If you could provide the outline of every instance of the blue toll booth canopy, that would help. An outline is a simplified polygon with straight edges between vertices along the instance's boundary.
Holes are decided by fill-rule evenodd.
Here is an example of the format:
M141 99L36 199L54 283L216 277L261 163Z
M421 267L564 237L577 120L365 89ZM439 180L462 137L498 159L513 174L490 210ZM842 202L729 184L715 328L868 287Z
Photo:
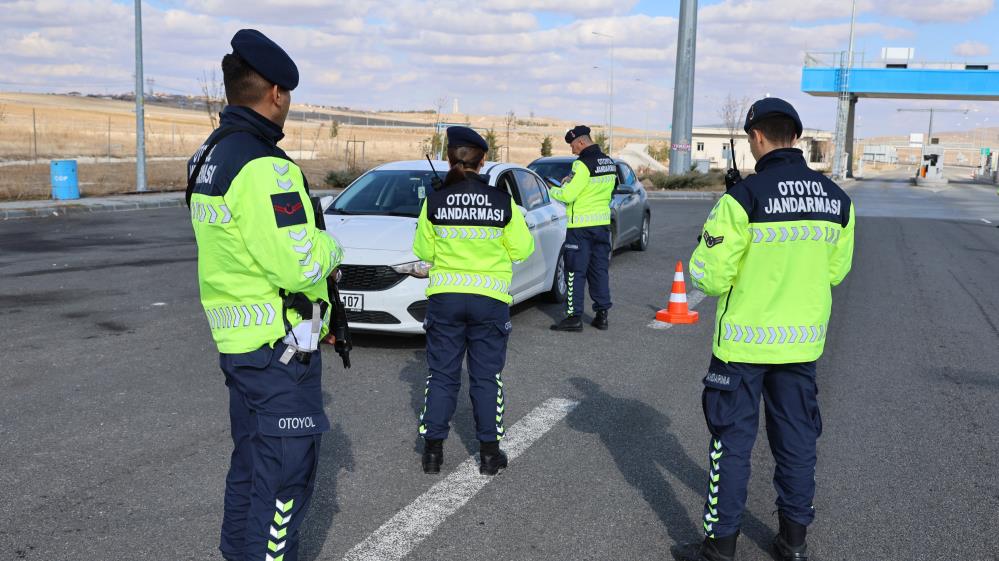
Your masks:
M896 63L881 61L875 62L856 62L850 72L847 88L853 97L911 99L974 100L999 100L999 64L943 63L920 63L907 61ZM808 56L802 72L802 91L815 96L837 97L841 92L843 69L833 59Z

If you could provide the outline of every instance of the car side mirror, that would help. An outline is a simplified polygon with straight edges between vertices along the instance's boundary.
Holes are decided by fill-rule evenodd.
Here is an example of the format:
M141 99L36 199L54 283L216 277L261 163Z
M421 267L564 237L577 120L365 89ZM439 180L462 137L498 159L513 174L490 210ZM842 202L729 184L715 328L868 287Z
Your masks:
M528 210L524 207L520 205L517 205L518 210L520 211L522 215L526 217L528 213Z
M614 189L613 194L616 195L631 195L635 193L635 191L632 187L619 186Z
M335 197L327 195L320 198L319 201L321 210L324 215L334 202Z

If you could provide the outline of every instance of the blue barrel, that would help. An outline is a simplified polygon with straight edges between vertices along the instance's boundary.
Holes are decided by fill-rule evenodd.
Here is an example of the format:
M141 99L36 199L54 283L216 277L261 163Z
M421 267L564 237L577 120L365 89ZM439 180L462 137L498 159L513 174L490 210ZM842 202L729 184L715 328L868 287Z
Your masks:
M52 160L50 163L50 171L52 190L52 199L61 200L79 199L79 194L77 170L77 160Z

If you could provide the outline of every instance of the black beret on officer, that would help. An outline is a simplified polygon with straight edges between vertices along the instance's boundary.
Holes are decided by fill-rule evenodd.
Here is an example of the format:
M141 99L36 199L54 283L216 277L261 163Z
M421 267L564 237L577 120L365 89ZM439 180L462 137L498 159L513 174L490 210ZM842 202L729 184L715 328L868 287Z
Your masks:
M764 98L753 103L747 114L744 129L747 134L755 124L766 118L781 115L791 118L795 125L797 135L800 139L803 131L803 127L798 114L791 104L779 98Z
M578 125L573 128L567 131L565 138L565 142L570 145L574 140L581 136L586 136L591 133L591 129L584 125Z
M234 52L265 79L286 90L294 90L299 82L299 73L296 65L287 53L277 44L260 32L254 29L242 29L233 36L231 43Z
M485 152L489 151L488 143L484 140L482 136L472 129L464 126L452 126L446 129L447 143L448 147L455 148L465 146L479 148Z

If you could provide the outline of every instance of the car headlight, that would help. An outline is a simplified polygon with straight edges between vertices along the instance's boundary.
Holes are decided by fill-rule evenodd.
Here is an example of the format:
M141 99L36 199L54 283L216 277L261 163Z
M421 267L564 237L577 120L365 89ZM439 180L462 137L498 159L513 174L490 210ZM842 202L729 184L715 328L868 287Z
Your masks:
M421 260L392 266L392 269L398 273L405 274L418 278L427 278L433 265L432 263L426 262Z

